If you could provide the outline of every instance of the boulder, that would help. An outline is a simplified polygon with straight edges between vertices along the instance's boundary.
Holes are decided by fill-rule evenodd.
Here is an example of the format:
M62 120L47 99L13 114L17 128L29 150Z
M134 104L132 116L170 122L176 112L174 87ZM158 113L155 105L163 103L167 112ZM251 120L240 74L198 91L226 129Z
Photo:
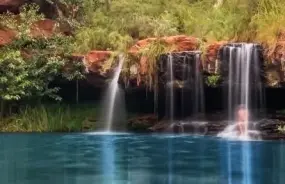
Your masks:
M150 132L153 130L149 129L154 126L157 122L157 116L153 114L147 114L147 115L136 117L128 120L128 125L127 123L128 130L138 132Z
M150 128L149 129L154 132L173 133L184 133L193 134L204 135L207 133L208 129L208 123L206 122L199 122L193 121L189 122L179 121L172 123L171 123L167 121L163 121L159 123Z

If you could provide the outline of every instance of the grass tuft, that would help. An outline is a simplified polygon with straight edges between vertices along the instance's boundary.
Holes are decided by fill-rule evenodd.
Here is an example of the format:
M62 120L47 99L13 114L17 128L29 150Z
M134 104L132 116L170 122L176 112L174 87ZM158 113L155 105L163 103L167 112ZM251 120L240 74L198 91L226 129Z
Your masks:
M97 110L95 107L91 107L87 105L80 105L75 107L66 105L42 105L35 107L27 107L20 109L20 113L12 116L5 119L1 122L0 131L5 132L74 132L88 130L94 130L96 127L96 114Z

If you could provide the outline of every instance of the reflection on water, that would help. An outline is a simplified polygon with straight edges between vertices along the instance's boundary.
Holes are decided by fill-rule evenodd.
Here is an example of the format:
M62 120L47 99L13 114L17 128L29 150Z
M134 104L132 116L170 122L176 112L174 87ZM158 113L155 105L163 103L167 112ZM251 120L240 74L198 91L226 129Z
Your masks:
M285 184L285 144L281 142L257 141L248 142L244 141L232 141L206 137L154 135L138 135L126 134L110 135L62 134L0 134L0 184L7 184L120 184L187 184L191 183L198 184Z

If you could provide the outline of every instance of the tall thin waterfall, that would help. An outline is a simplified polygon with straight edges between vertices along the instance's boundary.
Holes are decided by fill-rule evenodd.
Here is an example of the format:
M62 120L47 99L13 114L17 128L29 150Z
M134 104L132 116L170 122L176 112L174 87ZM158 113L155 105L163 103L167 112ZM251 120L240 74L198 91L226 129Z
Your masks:
M193 114L204 113L205 109L204 104L204 93L203 80L203 76L201 72L200 66L201 62L201 57L200 53L196 53L194 57L195 59L194 58L195 66L194 64L195 68L192 72L194 72L194 79L193 84L194 82L194 88L192 88L193 93L191 94L195 95L191 98L195 100L193 103L194 103Z
M115 70L114 75L108 87L105 98L103 104L104 107L103 112L103 121L105 124L104 130L107 131L111 131L113 123L114 123L114 116L116 116L116 121L119 121L124 118L125 115L124 100L123 90L119 88L119 83L118 85L119 78L122 68L124 61L124 57L121 53L121 55L119 55L119 63L116 69ZM120 111L119 113L117 112Z
M168 72L167 79L167 83L169 84L167 90L166 109L166 115L168 116L172 124L174 120L174 79L173 62L173 58L172 54L170 54L168 55L167 66L167 74Z
M223 78L225 79L225 85L227 88L227 101L226 106L230 122L235 119L236 119L235 114L236 108L241 105L245 108L246 112L253 112L257 113L258 111L263 109L264 103L264 97L262 83L262 60L259 45L253 44L239 43L234 44L229 44L223 47L220 52L221 66ZM248 126L247 126L245 131L246 133L248 130ZM248 120L246 120L246 125L248 125Z

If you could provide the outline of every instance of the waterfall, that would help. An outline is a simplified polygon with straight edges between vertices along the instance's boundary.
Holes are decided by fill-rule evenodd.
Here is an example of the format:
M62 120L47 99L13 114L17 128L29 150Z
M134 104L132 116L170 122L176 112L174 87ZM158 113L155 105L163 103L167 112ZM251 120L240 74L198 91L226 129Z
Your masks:
M173 58L172 54L170 54L168 55L167 64L167 84L170 84L168 85L167 86L167 94L166 105L167 103L166 109L166 113L172 124L174 120L174 81L175 83L174 79L173 62Z
M184 85L181 91L181 106L182 104L181 113L182 117L188 114L191 114L195 116L199 114L203 114L205 109L204 106L204 94L203 77L201 73L201 57L200 52L191 52L191 58L187 58L187 56L184 57L183 64L182 80L184 84ZM187 100L190 105L189 107L185 106ZM190 91L190 99L188 96Z
M114 123L114 115L116 115L116 121L120 121L120 119L124 119L125 113L124 102L123 98L124 100L123 90L119 88L119 84L118 83L120 75L124 61L124 57L121 53L121 55L119 55L119 63L116 69L115 70L114 75L111 81L108 86L105 98L103 104L104 107L103 112L103 121L105 124L104 130L107 131L111 131L113 123Z
M243 108L246 117L244 121L245 125L245 132L247 136L249 125L249 112L255 112L255 115L258 111L263 109L264 102L263 98L262 77L262 60L259 53L260 49L258 45L255 44L237 43L235 44L229 44L223 47L220 52L221 66L223 78L225 79L226 92L227 98L226 109L228 110L228 114L229 122L233 122L233 120L238 120L237 108Z
M188 52L178 52L163 54L159 57L158 68L158 74L160 93L163 93L165 90L165 98L159 102L158 106L164 111L157 110L165 117L173 123L174 119L182 119L204 113L204 95L203 76L201 72L201 52L195 51L190 51Z
M194 99L194 103L193 114L199 114L204 113L205 109L204 104L204 93L203 80L203 76L201 73L200 64L201 66L201 57L200 53L195 53L194 57L195 69L191 72L194 72L194 85L191 85L195 88L194 89L192 88L193 93L192 94L194 95L192 99Z
M244 104L246 110L256 109L259 108L263 108L263 92L261 78L261 68L260 64L261 62L257 52L257 46L254 44L233 44L223 48L229 50L228 59L228 86L227 84L228 92L228 109L229 119L232 119L234 116L234 108L241 104Z

